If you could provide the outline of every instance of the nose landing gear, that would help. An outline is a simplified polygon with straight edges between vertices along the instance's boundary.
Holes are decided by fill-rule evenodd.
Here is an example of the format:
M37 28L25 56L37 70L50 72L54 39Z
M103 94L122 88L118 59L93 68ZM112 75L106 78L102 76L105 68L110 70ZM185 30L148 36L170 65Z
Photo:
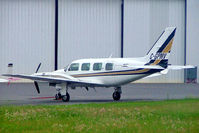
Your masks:
M57 94L55 96L55 100L63 99L61 100L64 102L68 102L70 100L70 96L68 92L68 86L65 84L58 84L60 85L56 85Z
M70 96L68 92L65 93L67 94L62 96L62 101L64 102L68 102L70 100Z

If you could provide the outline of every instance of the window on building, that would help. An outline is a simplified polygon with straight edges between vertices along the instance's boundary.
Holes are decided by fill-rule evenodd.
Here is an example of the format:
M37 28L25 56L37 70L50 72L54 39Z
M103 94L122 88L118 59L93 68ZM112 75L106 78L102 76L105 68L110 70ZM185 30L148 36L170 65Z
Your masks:
M106 63L105 69L108 70L113 70L113 63Z
M94 71L98 71L102 69L102 63L94 63L93 68Z
M81 67L81 70L84 71L89 71L90 69L90 63L83 63Z
M79 69L79 63L74 63L72 64L71 64L68 70L69 71L78 71Z

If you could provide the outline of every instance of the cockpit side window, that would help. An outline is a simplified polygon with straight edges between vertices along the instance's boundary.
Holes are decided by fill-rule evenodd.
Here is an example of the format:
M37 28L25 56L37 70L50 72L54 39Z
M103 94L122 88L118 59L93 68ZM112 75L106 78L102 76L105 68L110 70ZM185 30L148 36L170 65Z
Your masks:
M105 69L108 70L113 70L113 63L106 63Z
M90 63L83 63L81 67L81 70L84 71L89 71L90 69Z
M100 71L102 68L102 63L94 63L93 68L94 71Z
M79 69L79 63L72 63L69 68L68 71L78 71Z

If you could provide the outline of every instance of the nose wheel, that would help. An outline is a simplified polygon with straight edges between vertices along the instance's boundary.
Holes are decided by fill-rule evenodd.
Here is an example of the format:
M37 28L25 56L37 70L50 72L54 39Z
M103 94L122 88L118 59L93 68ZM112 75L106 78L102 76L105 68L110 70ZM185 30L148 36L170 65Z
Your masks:
M56 101L57 100L62 99L63 102L68 102L70 100L70 96L68 92L68 86L65 84L57 84L56 87L57 94L55 96Z
M63 95L62 98L63 103L64 102L68 102L70 100L70 96L68 92L67 91L66 95Z

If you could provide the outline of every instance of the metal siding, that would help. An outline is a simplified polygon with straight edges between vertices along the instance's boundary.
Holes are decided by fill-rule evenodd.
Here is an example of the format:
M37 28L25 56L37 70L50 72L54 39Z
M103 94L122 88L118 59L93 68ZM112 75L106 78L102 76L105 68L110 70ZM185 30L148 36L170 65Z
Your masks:
M187 64L196 65L198 68L199 70L199 52L198 47L199 37L199 27L198 29L199 19L198 15L199 11L199 1L193 0L187 0ZM198 69L197 78L198 78L197 81L199 84L199 71Z
M22 73L29 74L35 72L36 69L39 63L42 62L42 65L40 71L52 71L54 66L54 0L1 0L0 3L0 47L1 45L0 54L0 73L6 73L7 69L7 64L11 62L14 64L14 73Z
M121 36L120 38L121 32L121 0L59 0L59 44L58 67L61 68L65 67L69 63L73 60L83 58L107 57L112 54L112 57L120 57L120 42Z
M169 26L177 26L177 31L174 39L174 43L169 61L169 63L183 65L184 63L184 21L185 17L184 12L184 0L160 0L162 1L152 0L149 1L145 0L125 0L124 29L124 57L137 57L144 56L152 46L164 29ZM171 71L166 75L149 79L140 80L139 82L184 82L184 71Z

